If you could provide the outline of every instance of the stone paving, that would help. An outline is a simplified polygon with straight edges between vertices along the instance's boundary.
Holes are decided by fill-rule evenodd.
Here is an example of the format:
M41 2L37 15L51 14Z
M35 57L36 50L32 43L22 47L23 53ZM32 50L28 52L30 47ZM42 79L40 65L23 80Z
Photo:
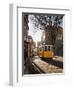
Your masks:
M42 70L46 73L63 73L63 69L58 67L54 65L52 65L42 60L37 56L36 56L33 61L33 63L34 63Z

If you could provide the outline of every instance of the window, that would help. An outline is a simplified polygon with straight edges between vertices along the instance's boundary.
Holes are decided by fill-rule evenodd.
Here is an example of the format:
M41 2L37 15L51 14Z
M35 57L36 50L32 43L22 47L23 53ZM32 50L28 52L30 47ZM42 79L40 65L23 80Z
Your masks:
M45 51L47 51L47 46L45 46Z
M50 46L48 46L48 50L50 51Z

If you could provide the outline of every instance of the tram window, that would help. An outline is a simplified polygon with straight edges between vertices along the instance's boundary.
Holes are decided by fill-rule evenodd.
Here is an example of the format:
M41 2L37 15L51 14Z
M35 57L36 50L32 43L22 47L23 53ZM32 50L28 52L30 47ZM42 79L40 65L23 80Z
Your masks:
M44 50L44 47L42 47L42 50Z
M40 51L44 50L41 48L43 47L39 48L39 52Z
M50 51L50 46L48 46L48 50Z
M45 46L45 51L47 51L47 46Z
M41 51L41 47L39 50Z

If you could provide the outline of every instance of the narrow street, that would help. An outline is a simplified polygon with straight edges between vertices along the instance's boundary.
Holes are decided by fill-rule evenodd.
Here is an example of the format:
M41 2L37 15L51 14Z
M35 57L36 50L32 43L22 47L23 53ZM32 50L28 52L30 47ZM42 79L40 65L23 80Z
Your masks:
M40 73L62 73L63 71L63 62L61 61L49 59L42 59L37 56L36 55L33 59L32 65L34 69L35 70L39 72Z

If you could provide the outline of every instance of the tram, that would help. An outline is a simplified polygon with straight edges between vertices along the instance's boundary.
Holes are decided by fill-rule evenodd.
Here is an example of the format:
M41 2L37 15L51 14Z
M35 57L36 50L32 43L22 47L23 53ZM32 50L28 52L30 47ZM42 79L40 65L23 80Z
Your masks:
M53 45L42 45L38 47L38 54L40 58L53 58L54 54L53 49Z

